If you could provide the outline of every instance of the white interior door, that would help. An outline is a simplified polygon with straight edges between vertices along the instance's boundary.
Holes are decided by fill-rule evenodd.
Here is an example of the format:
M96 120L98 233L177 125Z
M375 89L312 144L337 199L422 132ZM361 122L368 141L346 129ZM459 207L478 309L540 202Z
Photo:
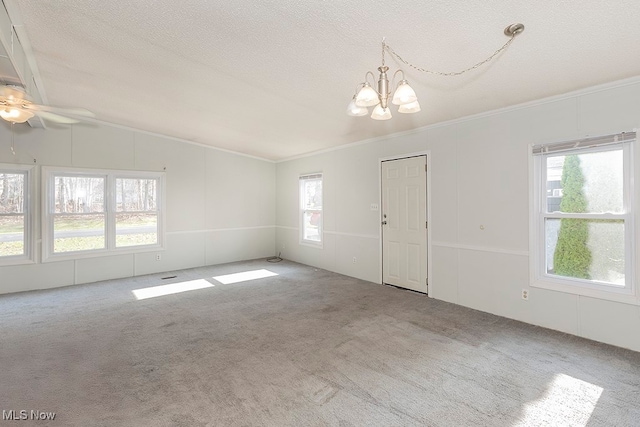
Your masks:
M426 176L426 155L382 162L382 206L383 282L389 284L421 292L427 293L427 253Z

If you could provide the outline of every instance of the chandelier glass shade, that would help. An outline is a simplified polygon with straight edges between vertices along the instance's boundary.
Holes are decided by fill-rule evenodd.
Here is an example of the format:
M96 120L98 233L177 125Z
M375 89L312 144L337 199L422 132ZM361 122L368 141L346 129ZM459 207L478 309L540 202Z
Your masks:
M415 113L421 111L420 105L418 101L417 100L415 101L410 103L404 104L399 106L398 111L400 113Z
M417 97L414 90L408 84L407 80L401 80L398 85L393 97L392 102L395 105L400 105L398 106L409 104L417 101Z
M347 114L351 116L360 116L367 115L369 110L365 107L361 107L356 104L356 95L354 95L352 99L347 108Z
M369 83L365 81L362 85L362 87L357 93L355 102L358 107L368 107L377 105L379 102L379 96L377 92L373 89Z
M372 115L371 113L371 118L375 120L387 120L391 118L392 118L391 112L389 108L387 107L382 107L380 103L374 108Z

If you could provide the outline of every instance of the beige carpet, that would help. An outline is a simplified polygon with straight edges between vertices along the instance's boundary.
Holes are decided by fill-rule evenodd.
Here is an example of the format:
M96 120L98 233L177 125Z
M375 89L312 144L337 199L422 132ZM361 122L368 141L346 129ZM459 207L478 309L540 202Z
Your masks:
M0 296L0 409L5 417L20 416L21 411L56 412L55 421L0 421L0 425L103 426L365 426L640 426L640 354L433 300L412 292L366 282L290 262L272 263L259 260L52 290ZM223 274L267 270L272 276L233 283L236 276L212 279ZM202 288L173 294L180 287ZM166 295L151 297L157 291Z

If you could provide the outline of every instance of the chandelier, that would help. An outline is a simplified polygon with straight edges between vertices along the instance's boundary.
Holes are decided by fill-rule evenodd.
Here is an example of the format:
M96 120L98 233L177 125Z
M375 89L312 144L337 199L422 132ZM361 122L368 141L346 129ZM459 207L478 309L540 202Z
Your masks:
M415 113L421 110L416 94L405 78L404 71L399 69L394 72L390 83L387 73L390 69L385 64L385 51L406 65L420 72L443 76L457 76L473 70L489 62L509 47L516 35L524 31L524 24L517 23L507 26L504 30L504 34L510 38L505 44L488 57L472 66L458 72L440 72L418 67L405 60L382 40L382 58L381 65L378 69L379 73L376 90L369 81L369 75L374 81L375 77L374 72L368 71L365 75L365 81L358 85L352 99L347 108L347 114L351 116L363 116L369 114L368 107L374 107L371 118L375 120L387 120L393 118L389 106L389 100L391 96L391 103L398 106L398 113ZM400 73L400 79L397 83L392 98L390 88L394 87L395 78Z

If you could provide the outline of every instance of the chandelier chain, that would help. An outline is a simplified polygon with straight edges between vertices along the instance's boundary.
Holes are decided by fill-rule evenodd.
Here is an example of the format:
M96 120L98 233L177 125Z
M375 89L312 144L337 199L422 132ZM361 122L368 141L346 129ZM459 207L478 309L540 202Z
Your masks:
M515 38L516 34L513 34L506 43L487 58L480 62L479 62L472 66L463 70L455 72L443 72L430 70L413 65L399 55L387 44L383 42L383 59L385 49L400 61L406 65L418 71L431 74L443 76L457 76L476 69L489 62L509 47Z

